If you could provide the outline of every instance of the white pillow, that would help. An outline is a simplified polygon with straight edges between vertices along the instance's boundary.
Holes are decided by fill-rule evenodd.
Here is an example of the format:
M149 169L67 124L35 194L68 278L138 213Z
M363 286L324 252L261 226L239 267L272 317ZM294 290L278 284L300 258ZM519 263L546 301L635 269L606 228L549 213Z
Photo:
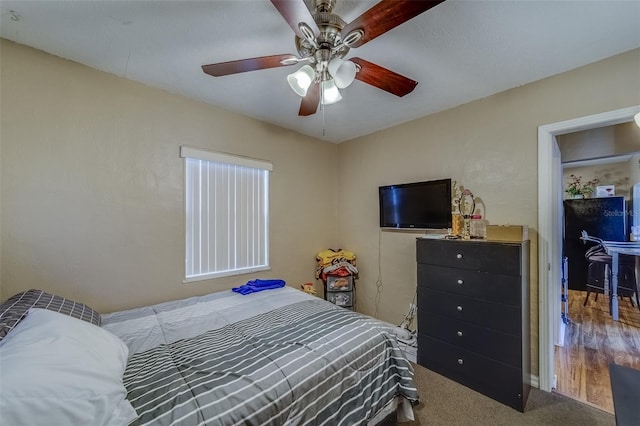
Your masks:
M128 350L125 344L113 334L87 322L49 310L32 308L25 319L12 330L0 343L0 425L126 425L138 416L126 398L126 393L122 379L127 360Z

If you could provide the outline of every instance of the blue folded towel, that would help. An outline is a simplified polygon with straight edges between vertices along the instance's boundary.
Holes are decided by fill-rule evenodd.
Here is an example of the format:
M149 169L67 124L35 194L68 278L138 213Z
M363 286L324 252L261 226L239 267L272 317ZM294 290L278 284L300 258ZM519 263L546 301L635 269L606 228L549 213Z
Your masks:
M249 281L244 285L232 289L232 291L245 295L255 292L271 289L280 288L285 286L285 280L274 279L268 280L254 279L256 280Z

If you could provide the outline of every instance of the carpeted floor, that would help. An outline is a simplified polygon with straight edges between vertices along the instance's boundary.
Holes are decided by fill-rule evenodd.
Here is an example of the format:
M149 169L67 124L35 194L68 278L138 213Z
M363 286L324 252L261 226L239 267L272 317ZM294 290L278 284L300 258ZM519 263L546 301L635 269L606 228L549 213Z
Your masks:
M533 425L588 426L615 425L615 419L613 415L562 396L545 392L532 388L524 414L418 365L414 364L416 384L420 395L420 403L414 407L415 422L398 424L407 426L420 425L471 425L475 426L486 425L506 425L510 426Z

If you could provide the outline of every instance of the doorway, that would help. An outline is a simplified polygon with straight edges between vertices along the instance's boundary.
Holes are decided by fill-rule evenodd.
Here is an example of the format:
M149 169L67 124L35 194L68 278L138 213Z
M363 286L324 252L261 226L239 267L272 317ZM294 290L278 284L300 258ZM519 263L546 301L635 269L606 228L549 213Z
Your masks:
M631 141L636 149L640 141L640 129L632 122L583 132L561 135L556 138L561 152L565 185L560 191L564 196L563 206L564 228L563 256L567 259L568 273L565 277L567 292L563 292L563 312L568 313L563 345L556 345L554 349L556 382L555 392L611 413L614 411L609 369L609 364L614 363L636 369L640 369L640 311L635 303L635 276L632 264L634 258L624 258L618 300L619 321L613 320L609 308L609 297L605 293L606 272L609 268L605 254L597 252L597 245L579 240L584 229L592 236L612 241L628 241L631 218L631 184L639 181L638 152L596 157L600 155L623 153L629 148L625 141ZM563 190L572 182L589 182L587 187L595 191L586 197L575 199ZM587 261L584 254L592 246L595 250L591 261Z
M632 121L634 114L640 112L640 105L622 109L542 126L538 128L538 234L539 297L539 385L540 389L550 392L554 386L554 348L560 338L561 310L562 250L561 215L561 205L559 191L561 184L561 159L556 136L564 134L603 127Z

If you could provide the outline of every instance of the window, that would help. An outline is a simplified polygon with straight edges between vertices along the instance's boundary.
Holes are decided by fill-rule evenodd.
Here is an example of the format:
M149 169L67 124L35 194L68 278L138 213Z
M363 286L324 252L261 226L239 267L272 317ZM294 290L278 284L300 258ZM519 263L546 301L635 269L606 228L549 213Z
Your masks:
M186 281L193 281L252 272L269 269L268 242L269 174L272 169L272 164L264 161L182 146L181 155L185 160L186 262Z

